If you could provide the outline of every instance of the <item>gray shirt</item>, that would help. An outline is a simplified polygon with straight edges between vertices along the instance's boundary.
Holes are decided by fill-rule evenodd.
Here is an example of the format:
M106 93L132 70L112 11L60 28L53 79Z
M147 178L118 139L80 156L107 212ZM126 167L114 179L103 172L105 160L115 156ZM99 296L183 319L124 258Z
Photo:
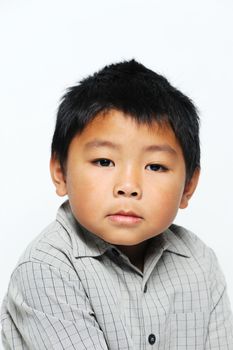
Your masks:
M233 322L224 277L219 267L215 254L195 235L182 227L174 225L158 236L150 239L142 273L128 258L113 245L106 242L85 229L75 220L67 200L59 209L56 220L43 231L30 245L21 258L11 277L8 292L3 302L1 315L2 329L2 338L5 348L21 350L34 349L70 349L151 350L155 349L162 350L228 350L233 350Z

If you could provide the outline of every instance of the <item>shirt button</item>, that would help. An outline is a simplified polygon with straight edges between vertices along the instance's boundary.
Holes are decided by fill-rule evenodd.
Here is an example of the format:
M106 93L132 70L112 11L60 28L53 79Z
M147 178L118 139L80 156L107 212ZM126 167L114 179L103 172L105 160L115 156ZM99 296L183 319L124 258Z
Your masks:
M152 345L155 343L156 339L156 338L154 334L150 334L148 338L149 343Z
M144 293L148 292L147 291L147 284L145 284L144 289Z

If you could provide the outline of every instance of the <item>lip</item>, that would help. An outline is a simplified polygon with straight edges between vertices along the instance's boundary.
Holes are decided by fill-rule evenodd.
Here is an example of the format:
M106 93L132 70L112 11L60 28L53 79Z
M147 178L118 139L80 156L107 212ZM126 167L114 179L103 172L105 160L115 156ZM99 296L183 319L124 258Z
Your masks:
M141 222L143 218L139 216L135 213L132 211L119 211L115 213L108 215L109 220L114 223L122 224L127 225L132 225L137 224Z
M139 216L139 215L132 211L126 211L122 210L115 213L109 215L117 215L126 216L140 218L143 218Z

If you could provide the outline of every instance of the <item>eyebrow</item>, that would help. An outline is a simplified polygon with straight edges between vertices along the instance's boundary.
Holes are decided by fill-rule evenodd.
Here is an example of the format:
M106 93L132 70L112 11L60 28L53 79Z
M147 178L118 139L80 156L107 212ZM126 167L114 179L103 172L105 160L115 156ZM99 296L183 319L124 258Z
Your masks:
M94 140L89 142L85 144L84 149L87 150L93 148L107 147L115 150L119 150L121 149L121 145L119 144L117 144L107 140L95 139ZM151 144L153 145L146 146L142 148L142 151L145 152L167 152L173 155L177 155L177 153L170 145L166 144Z

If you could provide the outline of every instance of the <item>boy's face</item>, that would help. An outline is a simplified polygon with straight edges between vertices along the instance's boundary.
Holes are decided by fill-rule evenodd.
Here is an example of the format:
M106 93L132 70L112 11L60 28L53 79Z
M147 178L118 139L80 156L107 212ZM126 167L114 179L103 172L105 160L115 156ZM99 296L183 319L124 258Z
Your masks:
M170 226L174 219L179 208L185 208L196 186L198 178L197 172L189 183L185 185L186 176L184 159L181 148L171 128L167 126L160 127L155 123L153 127L149 128L145 125L138 125L133 119L119 111L112 110L104 115L97 116L84 130L81 134L74 137L69 148L65 176L62 172L59 162L55 159L51 159L51 173L59 196L67 194L74 215L81 225L107 242L118 245L127 246L137 245L159 234Z

